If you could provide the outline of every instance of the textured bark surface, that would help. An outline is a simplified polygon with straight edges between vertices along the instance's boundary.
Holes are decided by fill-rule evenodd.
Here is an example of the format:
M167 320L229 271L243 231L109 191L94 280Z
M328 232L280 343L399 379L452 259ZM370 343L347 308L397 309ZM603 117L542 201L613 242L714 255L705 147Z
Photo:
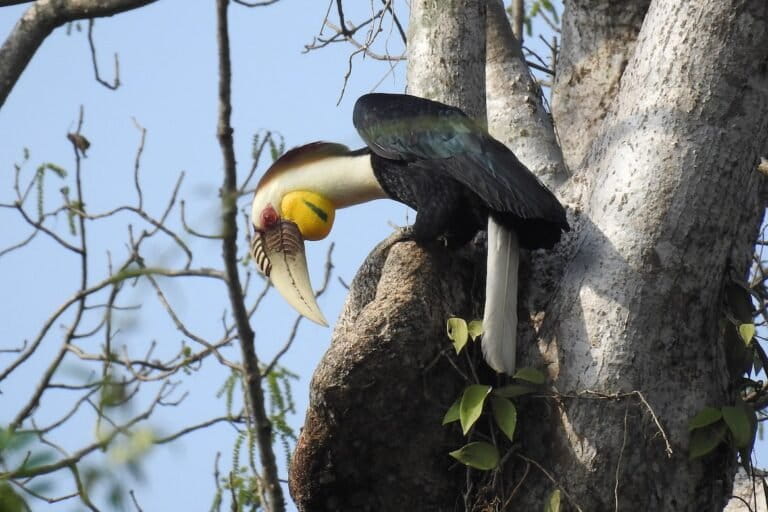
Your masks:
M626 66L634 51L636 38L651 0L565 0L562 21L561 50L558 56L557 71L554 83L552 110L566 162L572 172L577 173L583 165L583 160L597 135L602 121L610 109L619 90L619 85Z
M460 509L462 484L467 471L446 454L464 444L454 430L441 426L441 418L466 384L440 352L453 350L445 334L446 319L454 315L477 319L482 313L485 266L485 251L471 245L461 251L424 250L413 243L395 243L392 239L380 245L367 259L351 287L346 306L335 330L331 347L316 370L311 386L310 406L291 466L290 492L302 512L368 510L380 512L409 510L438 511ZM408 92L455 105L477 119L485 121L485 1L481 0L441 2L420 0L412 2L409 29Z
M471 317L482 297L483 269L473 264L482 250L471 245L458 252L424 251L412 242L398 242L399 236L394 234L373 251L354 279L342 316L334 331L332 345L315 372L311 386L310 406L291 466L290 491L301 511L352 511L453 510L466 472L447 455L463 443L455 431L442 426L440 420L465 384L443 353L453 350L445 333L445 320L452 315Z
M407 93L439 101L462 108L466 114L485 124L485 0L412 0L408 34L408 48Z
M705 460L688 461L688 420L704 406L733 403L718 322L722 298L721 289L730 263L745 274L764 206L759 194L765 178L756 171L759 154L766 144L767 112L768 5L764 2L711 0L692 3L658 0L650 8L614 105L585 164L596 177L594 192L584 207L587 223L544 326L540 347L557 390L572 397L589 390L609 394L639 390L658 416L675 453L671 458L664 457L664 442L646 409L634 399L617 401L565 398L558 404L562 416L552 436L541 440L549 445L550 468L556 475L567 475L567 488L584 510L611 510L616 503L640 510L710 510L723 506L730 490L735 458L725 450Z
M764 206L765 178L755 170L768 133L768 4L760 0L655 0L643 21L649 2L569 2L564 37L565 70L556 85L557 118L567 163L580 165L580 173L558 188L568 199L574 232L553 254L535 254L523 267L523 306L532 316L521 315L520 360L548 371L553 396L520 399L517 450L506 460L499 499L512 499L505 510L539 510L552 489L561 488L565 510L722 510L730 496L736 457L725 445L706 459L688 459L688 420L704 406L734 403L733 376L728 374L721 335L722 286L730 268L745 274ZM422 271L420 250L398 243L385 259L379 250L367 264L398 276L420 274L409 287L366 266L355 284L331 351L335 367L326 360L317 371L312 404L292 476L306 469L304 510L324 510L313 497L326 497L360 470L368 476L377 445L393 442L394 430L385 437L372 437L388 398L377 398L377 405L356 397L348 409L333 393L333 380L361 374L377 389L398 386L392 373L412 374L426 355L401 356L406 344L387 343L388 349L360 356L352 339L376 346L404 331L430 346L440 346L445 312L442 287L431 272ZM529 123L551 137L537 106L498 100L508 94L530 94L523 72L513 66L503 26L488 25L488 104L492 130L514 148L532 169L558 164L556 151L515 140L516 123ZM409 63L409 91L457 104L477 116L478 109L466 81L451 89L449 77L471 80L457 71L447 72L439 52L458 46L437 46L441 36L451 36L440 24L415 21L411 25L434 33L421 37L413 33L409 43L430 42ZM355 498L380 510L452 510L463 487L453 487L454 501L413 503L427 491L441 489L434 472L408 458L395 478L421 482L408 501L381 501L382 486ZM419 459L444 452L451 440L426 417L441 413L424 402L422 415L407 420L399 435L418 438ZM430 380L445 377L446 399L464 385L447 372L430 374ZM409 312L418 303L418 316L431 319L427 324L402 324L394 319ZM435 2L414 2L414 11L433 18L440 14L424 10ZM328 462L335 449L345 456L331 459L348 463L343 472ZM453 254L443 253L446 265L458 265ZM435 255L423 255L426 268L433 268ZM388 494L409 492L401 481ZM380 304L369 301L374 280ZM389 474L389 467L379 467L375 480ZM476 314L482 299L465 306ZM451 57L458 67L475 63ZM388 301L403 307L386 311ZM393 366L373 362L388 357ZM417 362L401 368L399 359ZM422 277L430 286L416 288Z
M542 103L540 88L533 80L523 60L519 42L514 35L501 0L490 0L487 9L486 62L486 101L489 133L509 147L523 164L533 171L550 189L555 190L568 178L560 148L557 143L550 118Z
M733 494L738 497L731 498L723 512L768 512L766 497L763 486L759 483L756 484L751 477L746 474L743 470L739 470L736 476L734 483Z

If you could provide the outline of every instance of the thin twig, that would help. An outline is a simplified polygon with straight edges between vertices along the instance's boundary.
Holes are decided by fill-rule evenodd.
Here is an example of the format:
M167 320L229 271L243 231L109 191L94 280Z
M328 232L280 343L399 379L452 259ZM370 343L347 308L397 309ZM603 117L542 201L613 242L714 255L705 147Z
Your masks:
M551 473L547 471L544 467L534 460L527 457L518 453L516 456L522 460L527 462L533 465L539 469L555 486L559 488L568 499L571 503L579 512L583 512L583 509L576 503L574 499L559 481L553 477Z
M615 503L615 512L618 512L619 508L619 492L620 476L621 464L626 444L628 427L627 421L628 419L628 412L629 410L627 406L625 409L624 422L623 439L621 447L619 454L615 475L614 497Z
M530 462L526 462L526 465L524 473L519 482L515 486L512 491L510 495L505 502L502 510L508 510L512 499L522 485L526 478L530 470L531 464Z
M668 458L671 458L674 452L668 439L667 435L654 411L649 404L642 393L638 389L627 393L621 393L609 394L588 390L584 390L575 395L559 394L555 396L570 398L583 398L584 395L590 395L600 399L615 400L625 398L631 396L637 396L648 411L655 424L665 443L665 451L667 454Z
M346 36L346 40L366 55L376 60L387 61L403 61L407 59L406 53L399 56L384 55L374 52L370 49L370 42L364 43L360 43L351 36ZM326 21L326 25L330 28L342 34L341 28L329 21Z
M134 161L134 183L138 197L138 209L143 211L143 196L142 189L140 185L139 175L141 158L144 149L146 137L146 128L139 124L135 118L132 118L134 125L140 132L140 140Z
M271 5L279 1L280 0L266 0L258 1L236 0L232 0L236 3L243 6L251 8L254 7L262 7L266 6Z
M136 508L137 512L143 512L143 510L139 504L133 489L129 490L129 492L132 502Z
M297 331L303 317L299 315L294 322L293 326L287 339L282 348L277 353L269 364L268 364L263 373L264 375L268 375L278 363L279 359L289 350L297 334ZM331 243L329 246L326 256L325 273L323 283L320 289L315 294L316 298L321 296L325 291L329 283L331 274L334 267L332 260L332 254L335 244Z
M636 390L631 393L636 395L645 406L651 416L664 440L666 447L666 451L668 458L671 458L673 454L673 450L665 432L659 420L654 411L646 400L643 394L638 390Z
M35 229L27 238L22 241L18 243L8 247L0 251L0 257L1 257L15 250L22 248L28 244L39 234L39 230Z
M119 60L117 52L114 54L115 70L115 74L112 85L101 78L99 71L95 45L93 39L93 27L95 22L93 18L90 18L88 25L88 39L95 78L98 83L111 90L115 90L120 86L119 71Z

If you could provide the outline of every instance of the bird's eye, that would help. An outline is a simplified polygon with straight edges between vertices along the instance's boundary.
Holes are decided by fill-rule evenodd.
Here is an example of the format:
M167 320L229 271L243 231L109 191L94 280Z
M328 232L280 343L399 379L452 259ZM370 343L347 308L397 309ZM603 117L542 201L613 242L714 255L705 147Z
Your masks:
M261 216L261 224L264 229L269 228L273 226L278 222L279 218L278 214L270 204L262 211Z

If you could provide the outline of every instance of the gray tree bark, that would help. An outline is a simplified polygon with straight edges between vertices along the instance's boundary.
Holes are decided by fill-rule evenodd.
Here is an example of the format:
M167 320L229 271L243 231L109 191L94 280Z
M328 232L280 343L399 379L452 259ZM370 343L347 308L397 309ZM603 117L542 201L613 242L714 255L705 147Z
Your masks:
M565 3L563 46L553 103L565 160L577 173L558 190L568 201L575 231L554 254L533 254L530 271L555 268L541 284L538 275L522 293L529 299L521 317L520 359L549 373L552 396L520 400L518 449L505 466L496 508L514 510L538 510L552 489L561 489L567 510L722 510L730 496L735 467L734 452L725 445L708 458L688 460L688 420L704 406L733 404L735 375L728 374L721 330L722 288L731 271L745 275L765 204L765 178L755 169L768 140L768 4L760 0L653 1ZM489 14L487 75L489 128L555 187L562 172L551 132L535 101L502 102L499 97L516 94L535 100L525 71L508 60L515 52L503 27L494 25ZM452 95L436 87L447 85L443 68L423 49L409 55L409 91L463 106L468 88L459 84ZM383 320L375 330L351 328L356 309L371 307L370 297L354 286L331 353L372 337L385 340L392 334ZM424 21L417 16L437 16L425 2L415 2L411 27L433 32L421 38L438 53L457 46L439 46L439 39L456 35L443 24ZM406 330L427 345L441 344L443 320L438 313L425 325L414 322ZM370 264L398 276L411 255L399 262L373 257L360 274L371 277ZM375 285L376 297L386 303L388 294L417 292L384 278ZM444 300L436 282L411 299L438 309ZM312 396L328 395L333 386L326 386L327 360L317 371ZM514 132L525 122L536 132L534 144L521 143ZM332 369L343 374L362 371L350 360ZM361 421L367 410L346 409L345 421ZM310 414L317 414L329 405L313 398ZM422 466L397 474L397 478L417 478ZM378 356L397 360L404 356L383 351ZM440 421L439 406L433 416L429 429ZM445 443L440 430L429 430L430 435ZM446 506L416 508L420 510L452 510ZM455 312L455 298L449 298L447 310ZM476 275L459 278L466 287ZM454 488L456 506L463 488ZM447 75L469 79L455 70ZM473 65L456 58L457 65ZM412 33L409 44L420 40Z
M458 253L424 249L395 235L375 249L353 280L347 302L333 334L331 347L320 363L312 379L309 409L292 463L289 477L291 494L301 511L354 511L453 510L463 505L459 491L467 471L446 454L464 444L457 431L443 427L440 420L467 383L449 361L447 354L453 349L444 331L447 317L479 318L482 314L485 248L471 244ZM410 93L456 105L483 123L485 119L485 0L440 2L421 0L412 2L408 36L409 46L408 89Z
M578 172L606 114L611 108L626 66L634 51L636 39L651 0L564 0L564 12L562 18L561 50L558 55L557 70L553 88L552 111L558 129L558 133L568 167L574 172Z
M380 244L370 255L352 282L349 296L333 334L332 343L313 376L308 413L291 463L289 484L292 497L301 511L350 511L453 510L459 501L457 490L461 488L465 472L446 455L462 444L460 435L441 426L440 419L466 384L443 353L453 349L445 336L445 320L452 315L472 317L482 296L483 269L475 267L482 249L470 245L458 254L429 253L396 234Z
M704 510L723 506L730 492L735 459L726 449L713 460L688 460L688 420L705 405L733 404L732 376L727 373L719 324L723 285L731 264L745 275L763 211L763 178L755 169L766 143L768 7L764 2L711 0L692 3L657 0L650 7L613 103L583 166L595 176L594 192L583 208L588 220L543 327L539 346L558 391L572 397L588 391L610 394L640 391L664 427L674 454L665 460L663 438L647 412L624 401L564 399L559 403L561 418L548 441L558 447L549 458L556 474L589 473L589 478L570 478L569 490L584 510L604 510L617 504L651 510Z
M566 181L568 177L561 150L557 143L551 121L542 101L540 88L533 79L523 59L520 44L512 30L502 0L489 0L487 8L486 75L486 98L489 133L509 147L521 161L538 176L550 188L555 190Z
M744 470L740 469L735 477L733 492L734 496L728 503L723 512L768 512L768 502L762 485L755 482L752 476L748 475Z
M485 102L485 0L479 0L413 0L411 4L408 33L408 54L407 89L408 93L461 107L464 112L485 124L486 109Z

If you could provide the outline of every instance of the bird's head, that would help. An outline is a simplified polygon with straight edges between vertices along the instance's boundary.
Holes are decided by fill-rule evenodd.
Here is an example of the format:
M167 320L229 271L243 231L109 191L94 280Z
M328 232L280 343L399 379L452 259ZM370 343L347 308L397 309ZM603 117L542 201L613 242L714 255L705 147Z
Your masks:
M265 174L257 186L252 206L251 220L255 231L251 248L252 255L262 273L266 275L284 299L302 315L321 325L328 325L317 304L308 274L304 245L304 240L320 240L328 235L334 222L336 206L323 192L329 187L317 163L326 160L332 155L347 150L344 146L326 143L313 143L289 151L276 161Z

